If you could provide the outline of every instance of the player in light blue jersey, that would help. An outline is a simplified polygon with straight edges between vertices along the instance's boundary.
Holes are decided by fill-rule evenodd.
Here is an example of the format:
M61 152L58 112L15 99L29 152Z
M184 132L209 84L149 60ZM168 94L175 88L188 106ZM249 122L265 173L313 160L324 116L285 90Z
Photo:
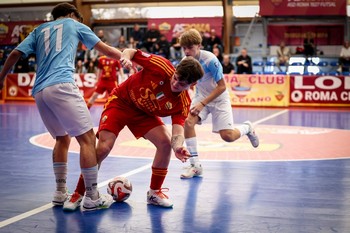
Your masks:
M251 123L248 120L241 125L234 127L232 109L229 94L227 90L223 74L222 65L213 53L201 49L202 38L199 32L194 29L190 29L182 34L180 38L180 44L183 48L186 56L191 56L197 59L201 64L204 70L205 74L197 83L195 89L195 94L192 100L190 112L185 123L185 141L188 149L191 155L190 160L191 165L181 176L181 178L190 178L202 175L203 169L198 158L197 139L194 125L199 124L207 118L209 114L212 114L212 131L219 134L224 141L228 142L232 142L247 134L253 147L259 147L259 141Z
M97 189L97 181L98 169L95 145L96 140L91 117L84 100L73 78L76 51L79 42L83 43L90 49L94 48L107 56L120 59L121 51L107 45L98 38L89 27L81 23L82 18L76 7L68 3L60 3L54 7L51 13L54 21L43 23L33 30L9 55L0 74L0 91L2 87L7 74L21 56L25 57L34 53L37 61L37 71L32 93L45 126L56 141L53 151L53 168L56 180L56 189L53 199L53 205L68 205L68 211L71 197L67 192L66 180L67 176L67 158L71 137L76 137L80 147L80 165L86 187L85 197L79 197L74 204L79 206L82 201L82 210L93 210L103 208L108 208L113 201L111 196L99 193Z

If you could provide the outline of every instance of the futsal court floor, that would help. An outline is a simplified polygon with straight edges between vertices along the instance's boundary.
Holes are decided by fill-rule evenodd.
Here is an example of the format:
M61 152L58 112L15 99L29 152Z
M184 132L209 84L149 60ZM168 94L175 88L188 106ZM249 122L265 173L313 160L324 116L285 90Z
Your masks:
M204 176L186 180L180 179L180 175L187 164L183 164L173 156L166 179L163 186L169 188L168 196L173 200L174 206L170 209L147 205L146 200L146 193L149 187L152 160L155 149L147 140L136 140L126 128L119 137L110 155L102 164L99 174L99 188L102 193L106 193L106 186L109 180L116 176L126 176L133 185L132 195L126 202L113 204L109 209L89 212L63 212L61 207L52 207L51 200L55 186L51 155L54 142L45 129L34 103L8 103L0 105L0 233L6 233L63 233L67 232L98 233L120 232L189 233L223 233L230 232L265 233L276 232L287 233L350 232L350 109L324 109L240 108L234 107L233 112L236 125L248 120L256 124L256 131L260 138L260 148L253 148L246 137L232 143L224 143L217 134L211 133L210 121L206 121L203 125L197 127L200 157L204 170ZM80 172L77 142L72 140L69 157L69 172L67 184L70 191L74 190ZM103 106L97 105L92 107L91 112L96 128ZM164 118L165 123L169 126L169 118Z

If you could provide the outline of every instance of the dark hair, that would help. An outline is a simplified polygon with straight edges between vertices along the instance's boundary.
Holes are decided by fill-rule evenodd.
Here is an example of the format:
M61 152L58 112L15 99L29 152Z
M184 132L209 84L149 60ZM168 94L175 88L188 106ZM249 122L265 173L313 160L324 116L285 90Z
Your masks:
M185 81L189 84L195 83L197 81L204 75L204 71L200 63L195 58L191 57L187 57L183 59L182 59L180 63L177 65L176 70L176 71L179 76L179 80L181 81Z
M64 17L72 13L77 17L80 22L84 21L83 20L83 18L79 12L74 5L67 3L62 3L58 4L52 9L51 14L52 15L54 20L55 20L60 17Z

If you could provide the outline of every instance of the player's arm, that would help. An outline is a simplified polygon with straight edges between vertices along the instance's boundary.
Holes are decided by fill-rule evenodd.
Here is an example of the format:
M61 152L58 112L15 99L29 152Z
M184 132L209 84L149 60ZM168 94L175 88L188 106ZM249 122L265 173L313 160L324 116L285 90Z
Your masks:
M183 145L185 139L184 136L184 129L182 125L177 124L173 124L172 126L172 130L171 145L176 157L183 162L186 162L189 157L190 157L190 153L189 152Z
M4 83L4 81L8 73L11 69L17 62L23 54L23 53L18 50L14 49L9 55L4 64L3 68L0 73L0 91L3 87Z
M96 50L100 52L109 57L117 59L121 59L122 53L121 51L113 47L108 45L105 43L101 41L99 41L94 47Z
M207 96L193 107L191 108L190 113L193 115L198 115L201 110L208 104L218 97L220 95L226 90L226 85L225 81L223 77L222 66L214 65L214 63L209 67L211 74L212 74L214 79L217 80L217 85L209 95Z

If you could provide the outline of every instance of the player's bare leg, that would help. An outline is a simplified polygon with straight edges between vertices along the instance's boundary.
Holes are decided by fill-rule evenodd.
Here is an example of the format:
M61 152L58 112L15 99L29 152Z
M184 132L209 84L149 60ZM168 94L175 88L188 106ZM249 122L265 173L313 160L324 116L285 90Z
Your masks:
M169 200L168 196L162 192L169 190L161 187L165 179L170 161L172 149L171 146L171 135L163 124L162 126L158 126L149 131L145 136L145 138L152 142L156 147L156 153L153 161L152 168L152 174L150 186L150 190L147 193L147 200L148 204L157 205L168 208L173 206L173 203Z
M52 204L56 205L63 205L63 203L67 200L68 196L68 192L66 184L67 176L67 162L68 150L70 143L71 139L69 135L64 135L66 136L57 136L56 138L56 142L53 151L53 158L52 156L53 162L53 168L55 176L56 184L56 190L53 196Z

